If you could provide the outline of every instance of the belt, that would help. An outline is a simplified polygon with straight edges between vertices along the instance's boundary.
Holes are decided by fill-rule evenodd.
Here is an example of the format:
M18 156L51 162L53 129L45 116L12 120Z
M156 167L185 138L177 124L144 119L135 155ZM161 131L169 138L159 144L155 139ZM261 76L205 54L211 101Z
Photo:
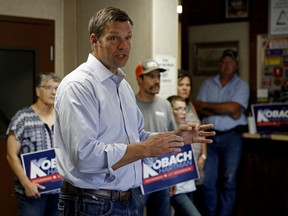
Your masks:
M238 125L240 126L237 126L231 129L224 131L213 130L215 131L216 135L221 135L234 132L238 134L242 133L246 131L246 126L242 125Z
M223 131L214 130L216 134L217 135L221 135L233 132L235 131L233 129L229 129L231 130Z
M90 194L102 196L111 200L118 200L122 201L127 200L132 196L132 191L131 189L127 191L106 190L100 189L84 189L73 186L73 185L66 181L64 181L62 182L61 191L65 193L69 193L75 195L80 195L84 193L88 193Z

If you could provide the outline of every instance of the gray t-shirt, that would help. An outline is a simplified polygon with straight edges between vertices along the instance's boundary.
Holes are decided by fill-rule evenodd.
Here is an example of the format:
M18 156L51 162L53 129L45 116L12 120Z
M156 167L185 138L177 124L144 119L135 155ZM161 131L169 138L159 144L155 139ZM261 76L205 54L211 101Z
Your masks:
M146 131L157 132L163 132L175 130L177 128L170 103L166 100L156 96L153 102L144 102L140 100L136 97L136 101L139 108L142 112L144 117L144 128Z

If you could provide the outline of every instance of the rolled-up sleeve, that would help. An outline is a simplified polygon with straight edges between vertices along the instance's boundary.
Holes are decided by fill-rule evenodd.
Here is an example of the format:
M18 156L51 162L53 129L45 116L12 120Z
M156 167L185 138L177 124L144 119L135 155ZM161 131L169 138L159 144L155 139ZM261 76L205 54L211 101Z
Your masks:
M82 173L96 173L106 171L113 175L113 171L111 167L122 158L126 151L127 145L123 143L105 143L97 138L101 137L100 126L100 108L99 101L95 100L96 99L90 96L93 95L86 87L79 83L75 83L65 86L65 97L62 97L59 106L59 117L60 125L65 126L61 128L61 134L63 139L63 143L73 165ZM91 163L91 161L95 161L95 163Z

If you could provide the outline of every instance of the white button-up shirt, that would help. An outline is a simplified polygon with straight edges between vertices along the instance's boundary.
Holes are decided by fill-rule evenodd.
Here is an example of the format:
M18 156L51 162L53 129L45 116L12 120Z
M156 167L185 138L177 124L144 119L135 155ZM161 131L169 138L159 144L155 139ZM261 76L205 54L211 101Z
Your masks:
M116 76L112 73L92 55L90 54L86 63L84 63L64 78L58 88L55 101L55 110L56 114L55 127L55 149L57 161L57 169L65 180L80 188L122 190L124 191L139 186L142 182L142 169L140 160L134 162L124 166L116 170L111 169L113 165L122 158L126 150L128 144L146 140L151 134L143 130L144 123L142 113L137 107L134 94L129 84L124 78L124 74L119 68Z

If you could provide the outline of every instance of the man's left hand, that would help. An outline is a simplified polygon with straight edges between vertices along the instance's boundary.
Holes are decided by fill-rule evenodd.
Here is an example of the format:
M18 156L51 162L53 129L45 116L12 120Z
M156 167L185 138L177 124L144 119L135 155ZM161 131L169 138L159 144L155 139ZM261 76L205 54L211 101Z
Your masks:
M214 125L212 124L205 124L201 125L198 123L190 123L192 124L184 125L183 125L177 128L176 132L175 130L177 136L178 135L181 136L183 138L184 144L203 143L210 143L214 142L210 139L206 139L206 137L214 136L216 134L215 131L205 131L208 130L213 129Z

